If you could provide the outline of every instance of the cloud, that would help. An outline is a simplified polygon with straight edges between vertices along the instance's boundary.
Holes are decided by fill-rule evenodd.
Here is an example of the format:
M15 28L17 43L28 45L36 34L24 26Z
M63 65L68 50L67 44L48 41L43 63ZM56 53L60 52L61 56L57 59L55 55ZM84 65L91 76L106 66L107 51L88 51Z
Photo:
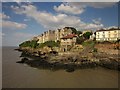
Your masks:
M82 28L87 29L98 29L103 27L103 24L99 24L99 25L92 23L88 24L87 24Z
M0 28L2 25L3 28L14 29L23 29L27 27L27 25L25 24L15 22L7 20L7 19L11 19L9 18L11 17L3 13L0 13L0 19L1 17L0 26L1 24ZM3 19L3 20L2 21L2 19Z
M30 0L23 0L25 1L21 0L2 0L2 2L15 2L19 5L22 3L20 2L25 2L29 1L30 3Z
M54 15L50 13L48 13L44 11L37 11L37 8L36 7L32 5L28 5L28 6L23 5L23 6L20 7L22 8L16 7L13 8L17 14L24 14L29 17L34 19L39 23L44 26L44 28L52 29L59 28L66 26L66 25L73 26L76 24L77 26L80 22L80 21L78 17L68 15L64 14L60 14Z
M95 19L91 20L94 21L92 22L98 25L101 24L101 18L97 18L99 19Z
M84 12L84 8L83 7L79 7L79 8L75 6L70 6L70 5L66 3L62 3L61 5L57 7L58 6L54 6L54 10L58 12L62 12L70 14L80 14Z
M3 19L2 24L3 29L4 28L13 29L23 29L27 27L27 25L25 24L15 22L11 21L4 21Z
M3 13L0 13L0 19L8 19L11 18Z
M31 0L2 0L2 2L15 2L19 3L24 2L34 2Z
M26 22L31 20L27 18L23 20Z
M64 2L119 2L119 0L98 0L100 1L96 0L61 0ZM50 0L48 0L48 1L49 1Z
M92 3L88 3L87 5L95 8L101 8L110 7L116 4L116 2L90 2Z
M72 15L64 14L60 13L54 14L56 15L47 12L45 11L38 11L36 7L32 5L22 5L21 7L17 7L16 5L16 7L12 7L12 8L15 12L17 14L25 14L27 17L32 18L35 20L45 28L48 29L53 29L62 28L66 26L72 26L70 27L80 28L84 29L84 28L88 27L88 29L92 27L92 28L96 27L95 28L103 26L103 25L98 24L100 25L98 25L94 23L90 24L92 23L86 24L85 22L81 21L80 17L79 17Z
M89 7L100 8L110 7L116 4L116 2L84 2L80 1L82 2L68 2L69 5L78 7L78 8L82 6L85 8L85 7Z

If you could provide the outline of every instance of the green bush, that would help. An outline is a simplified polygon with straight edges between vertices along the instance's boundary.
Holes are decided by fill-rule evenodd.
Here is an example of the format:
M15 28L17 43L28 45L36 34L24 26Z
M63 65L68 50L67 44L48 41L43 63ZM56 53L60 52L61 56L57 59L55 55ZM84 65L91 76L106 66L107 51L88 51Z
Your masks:
M77 36L76 43L79 44L83 43L85 39L84 38L83 36L79 36L78 38Z
M26 41L20 44L19 47L25 47L38 48L42 48L46 46L51 47L59 47L60 45L60 41L54 42L56 41L48 41L44 43L40 43L40 44L36 42L39 40L33 40L31 41Z
M91 37L89 36L93 34L91 32L87 32L83 34L83 36L85 39L89 39Z
M82 32L77 30L73 27L71 27L72 33L79 35L83 33Z
M32 40L30 41L26 41L20 44L19 47L27 47L36 48L39 44L38 45L37 40Z
M94 47L93 52L97 52L97 48L95 48Z
M78 35L82 34L82 31L77 31L77 35Z
M54 42L56 41L48 41L44 43L40 43L37 48L42 48L46 46L51 47L51 48L54 47L59 47L60 45L60 41Z

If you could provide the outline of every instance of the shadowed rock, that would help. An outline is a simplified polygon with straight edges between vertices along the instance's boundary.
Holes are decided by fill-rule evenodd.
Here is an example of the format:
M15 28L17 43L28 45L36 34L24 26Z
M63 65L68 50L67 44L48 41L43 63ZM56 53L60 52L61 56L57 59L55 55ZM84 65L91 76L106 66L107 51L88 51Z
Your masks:
M29 58L22 58L21 61L17 61L16 63L24 63L29 60L27 59Z

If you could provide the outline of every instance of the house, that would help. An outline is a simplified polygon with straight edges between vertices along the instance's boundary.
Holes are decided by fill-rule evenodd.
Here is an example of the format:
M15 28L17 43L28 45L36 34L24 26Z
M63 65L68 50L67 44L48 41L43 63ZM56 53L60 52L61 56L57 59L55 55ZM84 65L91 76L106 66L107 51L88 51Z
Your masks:
M68 51L72 48L72 45L73 47L76 43L77 35L75 34L68 34L68 35L61 38L60 40L61 44L60 42L61 46L61 51L65 51L63 52Z
M37 36L38 40L39 40L38 43L43 43L47 41L55 41L56 42L61 40L59 39L69 34L72 34L72 28L70 27L66 27L61 29L56 30L52 30L46 31L42 34Z
M43 43L43 34L37 36L38 40L38 43Z
M38 43L43 43L47 41L54 41L55 39L55 31L50 30L48 31L47 31L42 34L37 36L38 40Z
M120 29L118 28L112 28L108 29L104 29L98 30L94 33L96 33L96 41L116 41L120 39Z
M59 39L60 41L60 33L61 29L57 29L56 31L55 29L55 41L56 43Z
M92 36L91 34L89 39L91 40L95 40L95 33L92 33Z
M32 37L34 38L30 39L30 41L34 40L37 41L39 39L36 37Z

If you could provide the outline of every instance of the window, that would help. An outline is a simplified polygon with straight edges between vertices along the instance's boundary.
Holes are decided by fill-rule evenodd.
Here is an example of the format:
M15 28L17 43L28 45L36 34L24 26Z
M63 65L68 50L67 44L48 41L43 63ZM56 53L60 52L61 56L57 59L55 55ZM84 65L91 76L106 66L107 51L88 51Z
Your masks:
M105 38L105 35L103 35L103 38Z
M96 36L99 38L99 35Z
M117 34L114 34L114 37L117 37Z

